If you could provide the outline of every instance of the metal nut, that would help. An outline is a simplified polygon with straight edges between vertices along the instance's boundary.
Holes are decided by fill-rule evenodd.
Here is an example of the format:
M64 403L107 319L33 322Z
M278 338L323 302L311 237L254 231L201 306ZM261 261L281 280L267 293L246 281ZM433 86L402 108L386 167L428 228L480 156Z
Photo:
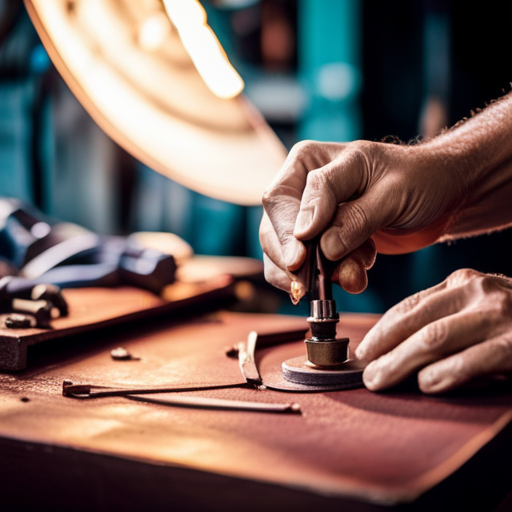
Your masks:
M327 341L322 341L315 339L308 338L305 341L307 349L308 361L315 366L324 367L331 367L339 365L345 362L349 356L349 338L336 339Z

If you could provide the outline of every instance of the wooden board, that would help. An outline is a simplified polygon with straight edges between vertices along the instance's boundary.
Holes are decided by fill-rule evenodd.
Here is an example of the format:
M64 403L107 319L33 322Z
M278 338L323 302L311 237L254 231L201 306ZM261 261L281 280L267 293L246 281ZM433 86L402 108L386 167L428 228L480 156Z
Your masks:
M222 275L201 283L188 283L178 282L165 288L166 300L148 291L132 287L67 289L62 291L69 306L69 316L55 319L49 329L32 328L24 329L7 329L2 319L9 315L0 317L0 371L19 371L27 366L27 352L29 347L44 342L67 336L133 320L145 318L154 315L174 312L192 305L225 298L233 294L231 287L232 279L226 275Z

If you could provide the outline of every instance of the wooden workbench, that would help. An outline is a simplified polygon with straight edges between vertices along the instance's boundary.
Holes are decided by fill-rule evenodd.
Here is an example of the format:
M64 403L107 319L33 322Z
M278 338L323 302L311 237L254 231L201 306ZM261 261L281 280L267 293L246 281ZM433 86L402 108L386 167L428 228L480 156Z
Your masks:
M242 511L279 510L387 510L391 508L425 510L493 510L511 488L512 432L508 426L512 408L512 390L508 384L441 397L426 397L411 386L378 395L363 389L320 393L298 394L240 388L195 392L187 395L267 402L298 402L304 412L299 415L185 409L115 397L92 400L75 400L61 396L63 379L109 385L135 386L244 383L237 360L226 357L225 348L245 338L251 329L266 332L304 327L305 318L228 313L199 316L173 312L166 317L65 337L34 354L25 371L0 375L0 510L238 510ZM259 365L263 376L283 360L304 350L301 341L259 352ZM339 330L356 344L377 318L371 315L342 315ZM114 361L108 352L121 344L140 360Z

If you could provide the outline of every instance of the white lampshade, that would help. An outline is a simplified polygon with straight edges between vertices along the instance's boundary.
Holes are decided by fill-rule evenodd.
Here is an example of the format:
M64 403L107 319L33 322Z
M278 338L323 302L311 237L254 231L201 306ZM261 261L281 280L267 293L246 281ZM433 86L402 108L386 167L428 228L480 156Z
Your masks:
M241 93L243 83L230 64L211 29L201 19L196 0L166 0L165 4L160 0L24 0L29 14L53 63L78 99L102 129L121 146L150 167L196 191L218 199L244 205L260 205L262 194L284 162L286 151L262 117ZM183 16L187 9L196 14L189 25ZM184 12L179 11L180 3L185 6Z

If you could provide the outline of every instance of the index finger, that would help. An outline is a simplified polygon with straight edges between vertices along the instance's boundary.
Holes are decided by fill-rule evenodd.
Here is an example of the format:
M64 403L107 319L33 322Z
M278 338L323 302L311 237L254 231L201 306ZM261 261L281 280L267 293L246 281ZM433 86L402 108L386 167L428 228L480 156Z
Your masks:
M293 233L297 217L300 210L302 196L306 185L309 172L324 165L331 157L325 153L321 144L307 141L296 144L289 154L282 168L262 198L264 208L272 225L280 245L283 263L286 270L295 271L300 267L304 260L306 254L304 244L298 241Z

